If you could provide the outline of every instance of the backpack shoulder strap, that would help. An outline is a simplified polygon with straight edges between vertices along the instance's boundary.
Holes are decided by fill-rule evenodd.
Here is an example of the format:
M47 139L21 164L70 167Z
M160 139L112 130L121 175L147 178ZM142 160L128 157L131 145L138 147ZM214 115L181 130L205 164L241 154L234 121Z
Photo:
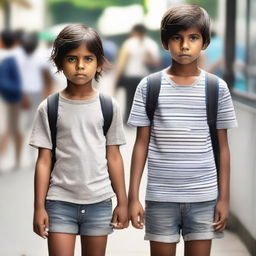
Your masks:
M56 143L57 125L58 108L59 100L59 93L58 93L50 95L47 99L47 112L49 125L51 134L52 146L52 158L54 164L56 160L56 153L55 155L56 147Z
M206 94L206 102L207 118L207 122L209 127L212 144L214 155L217 170L218 172L219 166L219 146L217 132L216 126L217 118L218 107L219 87L219 81L218 77L212 74L208 73L206 73L206 80L205 84Z
M146 107L146 112L149 119L151 123L152 123L155 111L158 103L158 99L161 86L161 72L157 72L148 76L147 84L147 88Z
M101 108L104 120L103 131L104 135L106 136L107 133L110 126L112 122L113 116L113 107L112 98L108 96L104 95L101 92L100 94L100 100Z

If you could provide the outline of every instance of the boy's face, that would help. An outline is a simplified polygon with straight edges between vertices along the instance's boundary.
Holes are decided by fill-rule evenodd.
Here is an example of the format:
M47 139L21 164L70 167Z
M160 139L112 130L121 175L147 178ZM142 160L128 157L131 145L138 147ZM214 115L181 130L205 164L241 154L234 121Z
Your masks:
M203 44L203 39L200 31L197 27L193 27L186 30L182 30L180 31L176 34L170 37L167 48L170 52L172 59L176 61L178 63L183 65L192 63L199 58L201 50L205 49L206 48Z
M87 49L86 45L83 43L77 48L72 50L66 54L63 60L62 69L64 74L69 81L76 85L85 85L92 80L95 76L96 72L100 72L101 71L101 67L97 65L97 59L95 55Z

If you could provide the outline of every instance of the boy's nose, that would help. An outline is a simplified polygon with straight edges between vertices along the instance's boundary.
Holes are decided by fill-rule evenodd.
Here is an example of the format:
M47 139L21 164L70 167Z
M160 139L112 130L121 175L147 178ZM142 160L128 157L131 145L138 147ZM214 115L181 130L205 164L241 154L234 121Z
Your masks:
M187 40L183 40L181 43L181 50L184 51L188 50L189 48L189 46Z

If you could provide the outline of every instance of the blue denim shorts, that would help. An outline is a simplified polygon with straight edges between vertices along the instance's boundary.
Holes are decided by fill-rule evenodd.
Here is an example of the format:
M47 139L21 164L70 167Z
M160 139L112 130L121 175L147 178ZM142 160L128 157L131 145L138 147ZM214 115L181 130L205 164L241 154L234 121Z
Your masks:
M77 204L61 201L50 200L46 200L46 210L48 214L49 218L49 232L53 232L73 234L81 235L86 236L104 236L109 234L113 232L113 229L110 224L112 217L112 201L113 200L109 199L98 203L90 204L81 205L83 204Z
M145 240L169 243L176 243L180 241L180 234L182 234L184 241L199 240L209 240L215 238L219 238L223 237L223 233L215 232L214 227L212 224L214 221L214 214L215 210L216 200L211 201L194 203L182 203L162 202L146 201L145 214L145 230L146 228Z

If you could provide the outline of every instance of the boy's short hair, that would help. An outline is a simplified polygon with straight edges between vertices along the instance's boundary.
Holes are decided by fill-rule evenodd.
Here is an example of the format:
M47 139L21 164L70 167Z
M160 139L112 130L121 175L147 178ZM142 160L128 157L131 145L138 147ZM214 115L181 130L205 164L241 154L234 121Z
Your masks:
M197 5L191 4L183 4L185 5L180 5L169 9L163 16L161 23L161 40L163 45L167 50L168 46L168 42L171 36L175 35L177 33L182 30L186 30L193 27L197 27L200 31L202 35L203 41L203 46L208 46L210 42L210 18L207 12L201 7Z
M103 66L104 62L106 61L104 56L104 52L101 40L97 32L93 29L84 25L85 24L76 23L78 24L72 24L67 26L61 31L57 37L54 42L51 58L55 64L59 72L63 69L63 62L64 58L68 52L79 47L84 42L89 51L96 55L97 63L98 66ZM97 82L101 74L101 70L100 72L96 72L95 79Z

